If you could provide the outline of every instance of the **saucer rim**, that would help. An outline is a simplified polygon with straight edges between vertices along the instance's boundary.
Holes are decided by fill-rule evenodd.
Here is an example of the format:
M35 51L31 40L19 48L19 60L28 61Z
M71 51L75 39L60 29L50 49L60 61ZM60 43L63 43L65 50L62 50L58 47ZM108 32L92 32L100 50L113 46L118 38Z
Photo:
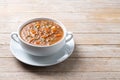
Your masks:
M69 53L69 55L65 58L64 58L61 60L55 63L49 64L41 64L37 65L28 63L23 60L22 60L17 56L15 54L14 50L13 50L11 45L12 41L10 41L10 51L11 51L13 56L18 60L23 63L31 66L41 67L45 67L55 65L60 63L64 61L70 57L73 52L75 47L75 43L73 38L68 42L72 41L73 43L73 48ZM68 43L67 41L66 45ZM50 56L45 56L48 57ZM28 55L30 55L29 53ZM32 54L31 56L33 56ZM39 57L38 55L37 57ZM40 57L42 57L41 55ZM24 51L24 50L23 49L23 51ZM54 54L53 53L53 55L54 55ZM61 58L62 58L62 57L61 56Z

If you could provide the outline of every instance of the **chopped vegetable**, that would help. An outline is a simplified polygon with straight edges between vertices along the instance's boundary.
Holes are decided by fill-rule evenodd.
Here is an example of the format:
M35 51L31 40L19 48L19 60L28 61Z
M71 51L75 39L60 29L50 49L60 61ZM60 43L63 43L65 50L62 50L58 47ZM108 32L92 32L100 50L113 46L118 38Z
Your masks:
M36 34L36 31L32 29L30 31L31 34Z
M55 33L57 30L58 29L54 26L52 26L51 29L52 33Z
M43 38L46 38L46 36L44 35L40 36Z
M59 34L54 35L57 37L61 37L63 35Z
M40 44L40 41L36 41L35 44L38 44L36 45Z

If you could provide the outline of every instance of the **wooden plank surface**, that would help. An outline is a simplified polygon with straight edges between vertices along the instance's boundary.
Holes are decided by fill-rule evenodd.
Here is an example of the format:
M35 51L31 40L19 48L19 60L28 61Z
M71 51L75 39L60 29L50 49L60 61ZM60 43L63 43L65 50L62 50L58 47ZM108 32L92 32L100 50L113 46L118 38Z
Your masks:
M5 0L0 0L0 80L54 80L74 80L72 79L79 80L120 80L120 0L58 0ZM72 55L65 61L57 65L43 68L26 65L16 60L14 56L12 54L9 47L10 45L10 33L12 32L16 32L18 27L22 24L28 20L37 17L48 17L57 19L61 21L66 27L68 31L72 31L74 36L75 44L75 49Z
M55 79L60 80L74 80L72 79L81 80L119 80L120 78L119 73L120 75L120 73L116 72L105 72L107 73L103 72L74 72L76 73L72 72L57 72L57 75L56 72L3 72L0 76L0 80L4 80L8 79L10 80L16 80L16 79L20 80L18 79L23 80L34 80L32 79L37 80L49 80L47 79L52 80L57 80ZM11 79L11 75L13 78ZM7 77L4 77L5 76Z
M75 49L73 53L70 57L71 58L120 58L120 45L82 45L76 44ZM7 58L12 57L13 57L13 56L9 48L9 44L5 44L1 45L0 43L0 54L1 52L0 57L4 57L2 58L7 57L5 58L9 57Z
M46 71L51 72L53 71L56 72L60 71L58 72L67 72L65 71L70 72L120 72L120 67L119 69L120 65L119 58L70 58L63 62L57 65L52 66L43 68L41 67L34 67L23 64L19 62L14 58L0 58L0 72L19 72L23 71L21 72L29 71L42 72ZM12 66L12 68L9 67Z
M37 13L24 13L18 12L20 13L14 13L13 11L13 13L5 11L4 13L1 13L1 17L2 16L0 20L0 22L25 22L25 21L30 19L32 18L41 17L45 17L43 16L53 18L60 20L64 22L65 22L77 23L75 22L79 23L77 22L88 23L86 22L92 23L96 22L97 23L120 23L120 12L116 13L112 12L114 13L108 13L110 12L104 13L103 11L99 12L96 12L95 14L95 10L91 13L43 13L37 12L39 13L35 12ZM9 14L6 14L7 13Z

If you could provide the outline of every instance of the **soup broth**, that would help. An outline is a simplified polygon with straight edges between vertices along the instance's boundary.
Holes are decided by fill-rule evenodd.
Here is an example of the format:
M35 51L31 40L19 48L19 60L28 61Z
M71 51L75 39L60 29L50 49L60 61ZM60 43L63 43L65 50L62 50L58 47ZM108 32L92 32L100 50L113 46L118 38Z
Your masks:
M21 30L20 35L22 39L28 43L39 46L48 46L54 44L62 39L64 32L63 34L63 29L56 23L52 21L48 20L37 20L39 21L35 21L28 24L24 26Z

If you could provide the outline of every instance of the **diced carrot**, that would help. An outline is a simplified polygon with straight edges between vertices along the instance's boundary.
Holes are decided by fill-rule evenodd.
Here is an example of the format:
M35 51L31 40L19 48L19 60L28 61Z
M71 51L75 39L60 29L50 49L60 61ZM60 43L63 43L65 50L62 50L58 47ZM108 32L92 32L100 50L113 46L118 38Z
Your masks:
M54 35L57 37L61 37L63 35L59 34Z
M54 33L58 30L55 29L51 31L53 32Z
M49 30L48 27L47 29L46 27L45 30L48 34Z
M32 29L31 28L30 33L35 34L36 34L36 31Z
M52 25L51 30L54 34L57 30L58 29L54 26L53 27Z
M44 35L40 36L43 38L46 38L46 36Z
M35 44L40 44L40 41L36 41Z

